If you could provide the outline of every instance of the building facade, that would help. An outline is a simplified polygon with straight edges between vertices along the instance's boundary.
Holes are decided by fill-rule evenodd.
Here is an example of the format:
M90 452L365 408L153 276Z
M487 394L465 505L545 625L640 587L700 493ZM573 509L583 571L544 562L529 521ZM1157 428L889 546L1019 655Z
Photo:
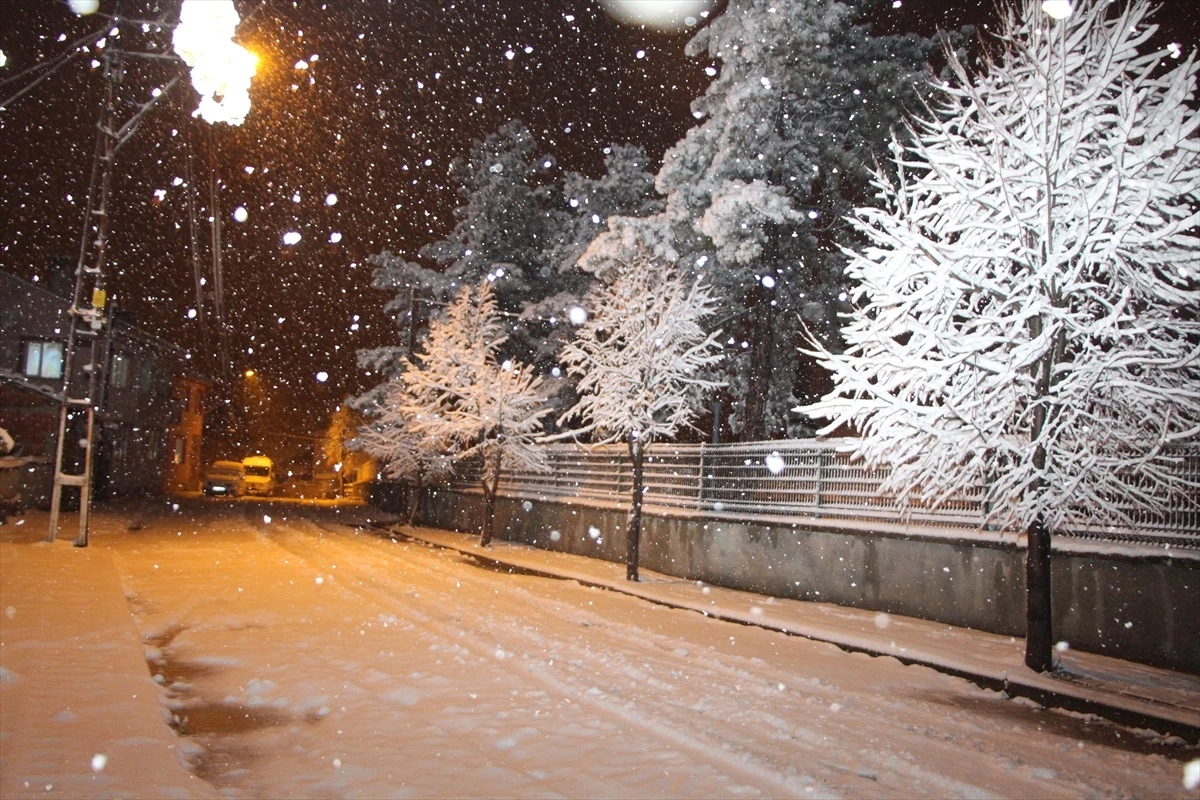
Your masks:
M98 427L94 436L93 489L97 497L199 490L203 460L203 437L206 402L212 383L192 367L187 353L174 344L146 332L117 317L85 345L97 349L103 365L95 397ZM50 465L45 480L52 483L69 324L69 299L0 270L0 424L15 439L17 455L46 457ZM69 428L64 460L81 464L82 413ZM76 378L85 378L88 358L75 359ZM26 499L26 505L41 505L49 500L49 484L44 486L44 497ZM24 493L40 495L43 489L29 485ZM69 472L78 468L64 464Z

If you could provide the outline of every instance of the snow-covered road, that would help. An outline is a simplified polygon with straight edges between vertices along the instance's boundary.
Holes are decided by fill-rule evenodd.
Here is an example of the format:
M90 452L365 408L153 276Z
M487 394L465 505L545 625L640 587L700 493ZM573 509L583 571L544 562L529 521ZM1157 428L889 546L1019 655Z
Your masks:
M826 644L719 621L568 581L496 571L456 552L429 548L338 524L332 510L252 503L204 504L148 519L140 530L95 539L111 549L153 665L168 690L179 730L199 746L191 756L197 773L231 797L586 796L840 796L1016 796L1069 797L1187 796L1179 780L1186 750L1101 722L1041 710L921 667L842 651Z

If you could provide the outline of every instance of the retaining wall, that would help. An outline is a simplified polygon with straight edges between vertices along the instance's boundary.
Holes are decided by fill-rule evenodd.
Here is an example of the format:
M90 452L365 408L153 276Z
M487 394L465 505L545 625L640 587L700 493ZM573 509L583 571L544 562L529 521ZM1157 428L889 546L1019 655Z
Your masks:
M1024 636L1024 548L1011 539L984 533L927 530L907 533L841 529L798 523L762 523L662 511L644 514L640 565L663 574L775 596L819 601L927 619L1017 637ZM1052 565L1055 638L1079 649L1200 675L1200 560L1074 544L1055 548ZM624 561L628 513L625 509L502 497L497 502L496 537L540 547L618 562ZM482 495L441 489L426 492L421 522L446 529L478 533L484 510Z

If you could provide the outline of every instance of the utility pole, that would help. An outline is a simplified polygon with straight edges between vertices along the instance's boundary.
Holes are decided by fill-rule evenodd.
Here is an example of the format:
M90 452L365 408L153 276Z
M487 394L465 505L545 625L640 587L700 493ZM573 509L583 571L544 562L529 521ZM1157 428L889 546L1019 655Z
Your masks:
M131 138L145 114L181 80L178 75L154 92L130 119L118 127L116 118L119 87L124 77L124 58L131 57L193 65L200 60L212 68L200 72L207 78L197 90L215 103L203 116L208 120L240 125L249 109L249 82L255 70L256 57L232 41L238 15L229 2L233 25L228 15L212 16L210 4L184 1L172 38L174 53L123 51L119 45L122 26L128 23L116 13L104 52L106 98L100 121L75 276L74 292L67 316L68 335L63 356L62 392L48 538L53 541L57 535L64 487L80 488L80 527L75 546L87 546L97 412L103 408L108 355L111 344L111 313L106 290L105 269L114 162L117 151ZM75 433L77 419L86 418L85 434L79 441L83 451L82 472L67 472L67 435ZM218 284L220 280L219 255L220 231L217 221L212 232ZM140 23L144 31L151 25L161 31L160 23ZM215 191L215 176L210 186Z
M131 137L148 110L180 80L177 76L166 84L125 123L117 127L117 95L124 76L124 57L130 54L111 44L104 52L106 85L104 106L100 118L76 270L74 290L67 313L67 340L64 348L62 387L48 537L53 542L57 535L65 486L80 488L79 532L73 544L84 548L88 543L97 412L103 409L111 335L112 308L108 300L105 273L114 163L117 151ZM68 435L76 432L76 420L84 419L85 431L79 442L83 452L81 472L68 471L67 453ZM158 54L140 55L149 58L165 58ZM121 25L119 17L113 24Z

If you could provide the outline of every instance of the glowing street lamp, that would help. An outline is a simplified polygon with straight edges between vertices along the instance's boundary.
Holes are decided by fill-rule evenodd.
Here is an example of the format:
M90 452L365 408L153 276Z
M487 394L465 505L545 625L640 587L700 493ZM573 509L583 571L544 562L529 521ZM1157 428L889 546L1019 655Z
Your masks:
M193 86L200 96L200 102L193 114L211 123L224 122L231 125L241 125L250 111L249 87L257 67L257 57L233 41L240 18L232 0L182 0L179 21L172 35L172 47L190 69ZM218 197L219 182L214 166L210 184L211 207L215 210L211 218L213 245L212 249L213 273L216 280L216 314L218 326L224 328L221 269L221 228ZM245 222L248 217L245 207L239 207L232 215L237 222ZM224 360L224 338L222 350Z
M712 0L602 0L601 5L610 15L623 24L648 27L669 32L678 32L697 25L700 21L708 17L716 3Z
M1047 15L1056 20L1060 20L1065 19L1073 13L1073 6L1070 0L1043 0L1042 9Z
M180 21L173 34L173 45L176 52L191 69L193 85L202 98L194 114L212 123L221 122L240 126L250 109L249 87L257 65L257 56L232 41L240 18L232 0L184 0L180 12Z

